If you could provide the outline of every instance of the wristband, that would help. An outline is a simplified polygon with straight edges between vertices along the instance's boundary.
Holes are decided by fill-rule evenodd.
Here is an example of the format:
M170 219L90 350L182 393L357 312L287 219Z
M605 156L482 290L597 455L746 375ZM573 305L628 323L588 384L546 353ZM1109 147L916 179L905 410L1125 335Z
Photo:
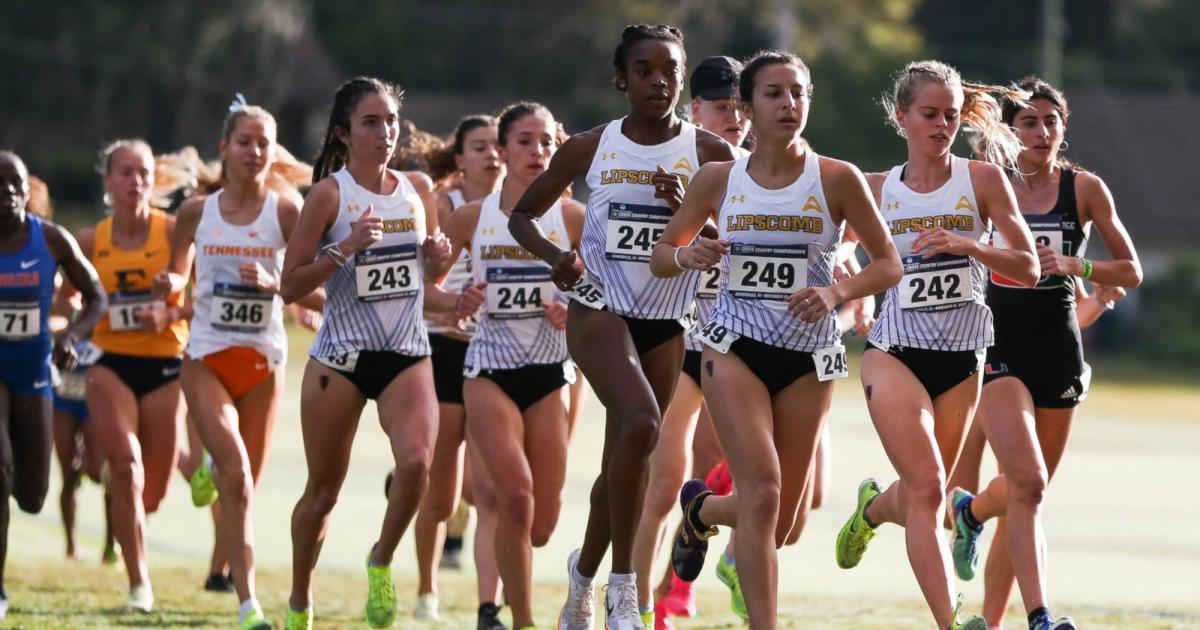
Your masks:
M677 246L673 252L673 261L676 267L681 271L685 271L688 269L680 263L679 258L679 253L682 248Z
M340 266L346 265L347 257L340 249L337 243L331 243L322 248L321 252L328 255Z
M1093 262L1086 258L1081 258L1082 265L1083 269L1081 276L1084 279L1091 279L1094 270L1094 266Z

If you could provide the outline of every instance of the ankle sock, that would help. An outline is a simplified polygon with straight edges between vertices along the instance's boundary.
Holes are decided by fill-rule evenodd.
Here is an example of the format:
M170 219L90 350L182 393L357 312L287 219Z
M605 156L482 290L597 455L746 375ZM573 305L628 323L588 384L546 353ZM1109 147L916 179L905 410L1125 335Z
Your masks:
M1034 630L1045 622L1047 626L1052 621L1049 610L1045 607L1037 607L1029 613L1027 618L1030 630Z

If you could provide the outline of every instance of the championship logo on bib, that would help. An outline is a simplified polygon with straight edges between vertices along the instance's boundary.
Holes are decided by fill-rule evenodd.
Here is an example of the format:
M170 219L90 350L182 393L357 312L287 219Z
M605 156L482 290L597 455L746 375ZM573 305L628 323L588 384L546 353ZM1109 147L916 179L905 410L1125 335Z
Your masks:
M653 248L663 233L672 215L670 208L658 206L629 204L612 202L610 206L606 232L606 259L613 260L635 262L648 262Z
M735 298L757 300L783 300L793 293L807 286L807 245L760 245L744 243L733 243L729 254L728 285L729 294Z
M953 309L959 304L972 301L970 257L947 254L941 254L928 259L918 256L910 256L902 259L904 274L897 288L899 292L901 308L906 310L937 311Z
M371 302L416 296L419 291L420 276L418 266L416 243L392 246L372 248L358 253L355 257L355 267L357 294L360 301Z
M118 292L110 295L108 313L110 328L114 332L124 332L140 330L138 316L144 309L165 309L165 302L161 300L154 300L150 290L135 292Z
M259 290L254 287L225 283L218 283L214 285L210 317L213 327L218 330L237 332L256 332L264 330L268 327L272 315L273 295Z
M1035 246L1042 246L1064 255L1072 255L1064 238L1064 231L1065 227L1062 215L1054 213L1035 215L1023 215L1033 237ZM1000 286L1013 287L1025 287L992 270L990 274L992 283ZM992 229L992 246L1006 250L1010 247L998 230ZM1063 277L1042 276L1036 287L1052 286L1062 285Z
M556 288L551 280L551 269L546 266L526 266L524 267L491 267L486 270L486 302L487 316L491 319L522 319L546 316L542 305L553 300Z

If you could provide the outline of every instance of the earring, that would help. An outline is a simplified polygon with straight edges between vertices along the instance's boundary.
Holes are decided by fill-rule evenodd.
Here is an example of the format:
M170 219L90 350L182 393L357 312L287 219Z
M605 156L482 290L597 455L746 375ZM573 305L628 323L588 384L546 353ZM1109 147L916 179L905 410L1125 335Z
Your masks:
M1059 150L1062 151L1066 151L1069 147L1069 146L1068 142L1064 139L1060 144L1060 146Z

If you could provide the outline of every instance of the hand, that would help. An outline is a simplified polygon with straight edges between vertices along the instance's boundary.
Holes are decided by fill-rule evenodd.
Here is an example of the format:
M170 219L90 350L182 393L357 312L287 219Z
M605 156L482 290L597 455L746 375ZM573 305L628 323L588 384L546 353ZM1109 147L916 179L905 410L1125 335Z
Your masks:
M832 289L828 287L806 287L789 296L787 300L791 312L805 322L810 323L816 322L833 311L837 304L837 300Z
M707 271L718 264L729 249L730 241L722 239L710 239L700 236L693 245L681 247L677 257L678 262L684 267L688 269Z
M575 286L583 275L585 268L582 260L575 251L562 253L552 266L552 281L560 290L569 291Z
M269 272L258 261L247 261L239 264L239 269L240 279L243 285L254 287L262 291L272 293L278 292L278 278L273 274Z
M565 330L567 319L568 308L566 304L555 301L541 303L544 310L545 310L548 321L558 330Z
M867 337L875 321L874 312L875 303L874 296L869 295L852 302L844 307L851 309L852 320L853 324L851 331L852 333L861 337Z
M939 254L948 253L958 255L972 255L977 249L979 245L978 241L944 229L939 227L930 229L922 230L912 246L912 252L921 254L924 259L929 259Z
M677 210L682 203L684 192L682 180L679 175L667 172L660 164L656 168L656 172L650 179L655 188L654 198L665 200L672 211Z
M1063 255L1039 243L1036 247L1039 260L1041 277L1055 276L1080 275L1082 271L1082 264L1079 258Z
M485 282L466 287L457 300L455 304L455 316L459 319L465 319L475 314L479 309L486 299L486 295L485 290L488 284Z
M347 257L368 248L382 238L383 230L383 222L381 218L373 216L373 205L369 205L360 218L352 224L350 235L339 244L339 248Z
M450 240L440 231L431 236L427 236L422 245L425 258L427 262L437 269L445 269L449 264L452 250Z
M160 299L165 299L168 295L176 293L182 290L187 285L187 278L179 274L172 273L167 269L163 269L153 278L151 291L153 296Z
M1114 303L1125 298L1127 293L1123 287L1106 285L1093 282L1092 284L1096 299L1103 303Z
M172 321L169 307L158 306L154 305L143 309L137 312L136 317L141 328L144 332L155 333L162 332Z
M69 329L56 338L52 353L52 361L60 370L67 371L71 371L76 367L78 360L78 355L76 349L78 341L75 335Z
M846 263L842 262L835 265L833 277L835 283L839 283L849 279L855 275L854 273Z

